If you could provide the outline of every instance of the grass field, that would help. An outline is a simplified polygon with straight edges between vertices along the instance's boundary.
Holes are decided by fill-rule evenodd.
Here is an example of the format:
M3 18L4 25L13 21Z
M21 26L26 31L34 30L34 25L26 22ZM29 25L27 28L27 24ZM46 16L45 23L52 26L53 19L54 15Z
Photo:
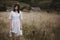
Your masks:
M23 21L22 19L23 23L23 37L20 39L25 40L29 40L27 39L34 40L60 40L59 36L60 38L60 14L55 14L55 12L51 13L43 12L34 12L30 11L32 12L23 12ZM9 17L9 12L0 12L0 40L8 40L12 40L12 37L11 39L8 37L9 27L9 22L8 15ZM15 39L16 39L16 38L15 37Z

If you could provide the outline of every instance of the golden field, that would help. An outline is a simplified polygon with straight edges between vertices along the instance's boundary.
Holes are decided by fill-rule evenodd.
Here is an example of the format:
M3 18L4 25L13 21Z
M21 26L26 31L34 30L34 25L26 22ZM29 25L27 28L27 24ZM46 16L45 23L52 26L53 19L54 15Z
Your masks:
M45 12L36 12L30 11L32 12L23 12L23 21L22 19L23 25L22 24L23 28L23 37L20 38L23 40L60 40L59 36L60 38L60 14L56 14L55 12L51 13L53 12L49 13ZM9 28L9 21L8 16L9 18L9 12L0 12L0 40L14 40L8 36ZM16 39L16 38L15 37L15 39Z

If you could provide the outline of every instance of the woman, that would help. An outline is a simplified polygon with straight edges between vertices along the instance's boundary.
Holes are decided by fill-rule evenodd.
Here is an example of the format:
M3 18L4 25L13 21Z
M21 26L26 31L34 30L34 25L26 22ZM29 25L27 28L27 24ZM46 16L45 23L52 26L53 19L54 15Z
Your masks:
M12 33L16 35L17 36L22 36L22 12L20 10L20 6L17 4L15 4L13 10L14 11L11 11L9 16L10 22L10 33ZM12 36L11 34L10 36Z

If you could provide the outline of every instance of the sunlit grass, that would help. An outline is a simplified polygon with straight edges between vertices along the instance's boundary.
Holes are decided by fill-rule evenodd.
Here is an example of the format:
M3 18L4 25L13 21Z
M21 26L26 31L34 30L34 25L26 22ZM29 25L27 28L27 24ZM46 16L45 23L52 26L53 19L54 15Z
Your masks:
M28 12L23 12L23 21L22 19L23 23L23 38L21 39L25 40L24 39L28 40L26 39L37 40L56 40L60 37L58 37L58 34L59 32L60 34L59 29L60 31L60 15L56 14L49 14L45 12L34 12L26 13ZM10 40L13 38L10 39L10 37L8 37L9 27L9 22L8 18L9 12L4 12L0 13L1 14L0 17L1 17L0 22L0 26L1 40ZM2 39L2 37L3 37L3 38ZM16 38L15 37L15 39L16 39ZM57 32L58 32L58 33L57 33Z

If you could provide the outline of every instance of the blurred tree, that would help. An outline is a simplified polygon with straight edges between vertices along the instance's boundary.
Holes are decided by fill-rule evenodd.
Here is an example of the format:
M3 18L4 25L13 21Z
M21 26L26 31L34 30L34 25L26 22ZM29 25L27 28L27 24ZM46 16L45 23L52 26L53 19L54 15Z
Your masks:
M0 11L6 11L6 10L10 3L10 1L14 1L12 0L0 0Z
M5 0L0 0L0 11L6 11L6 8L7 0L3 1Z
M31 6L38 6L38 3L42 0L31 0Z
M60 0L52 0L50 7L54 9L55 10L60 10Z
M16 0L16 1L25 3L30 4L30 1L32 0Z

